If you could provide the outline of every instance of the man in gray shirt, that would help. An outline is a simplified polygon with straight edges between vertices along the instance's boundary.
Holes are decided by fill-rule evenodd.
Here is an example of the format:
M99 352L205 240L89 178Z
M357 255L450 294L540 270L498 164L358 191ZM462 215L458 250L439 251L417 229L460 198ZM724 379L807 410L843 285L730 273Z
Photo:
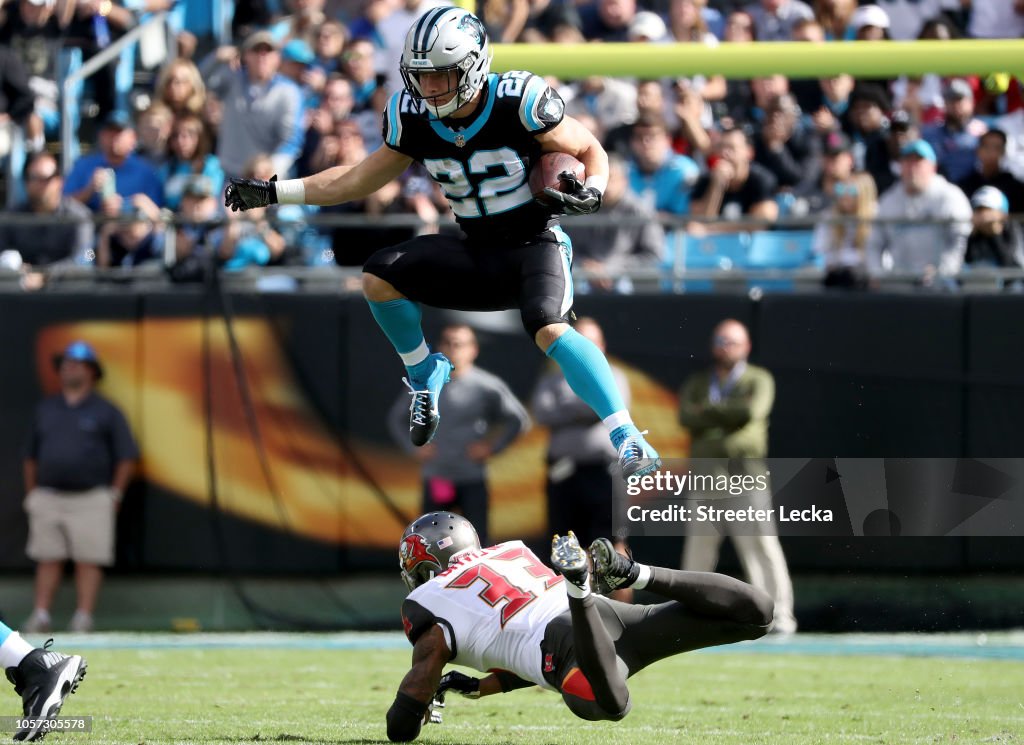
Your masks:
M409 415L409 397L403 394L394 404L389 415L389 428L396 443L422 462L423 494L423 512L450 510L460 513L477 527L482 545L489 545L487 523L489 493L486 481L486 462L509 446L519 434L529 429L530 421L526 410L504 382L494 375L474 365L479 349L475 334L467 324L447 325L440 334L438 348L454 365L450 381L442 390L439 409L444 412L445 426L439 428L431 443L413 448L408 437Z
M223 119L218 140L217 155L227 176L242 176L248 161L259 153L270 154L279 177L284 178L301 152L305 134L302 92L296 84L278 73L280 58L278 43L269 32L261 31L250 35L243 44L241 54L233 47L223 47L202 64L202 72L208 88L223 102Z

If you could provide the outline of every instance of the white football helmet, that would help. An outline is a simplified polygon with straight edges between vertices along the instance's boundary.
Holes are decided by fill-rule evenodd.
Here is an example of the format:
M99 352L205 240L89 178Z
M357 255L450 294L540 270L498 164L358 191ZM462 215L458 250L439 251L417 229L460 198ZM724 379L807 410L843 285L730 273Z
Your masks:
M431 116L439 119L449 116L472 99L484 86L490 69L491 51L486 31L481 21L471 13L458 7L443 7L430 10L413 23L406 37L400 64L400 69L407 91L416 98L423 100ZM450 82L447 90L430 96L425 95L419 80L420 73L455 72L455 80ZM447 95L451 99L440 103Z

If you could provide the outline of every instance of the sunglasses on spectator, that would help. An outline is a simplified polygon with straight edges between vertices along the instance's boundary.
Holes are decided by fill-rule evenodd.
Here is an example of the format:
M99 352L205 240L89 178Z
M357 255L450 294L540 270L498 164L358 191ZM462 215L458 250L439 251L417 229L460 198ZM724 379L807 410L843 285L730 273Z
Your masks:
M716 347L727 347L736 346L740 344L738 341L721 336L716 336L713 340L713 345Z
M26 180L32 182L48 182L60 175L56 172L48 174L43 174L31 173L27 174Z
M858 192L857 186L852 184L845 184L839 183L834 186L834 193L836 197L851 196L856 196Z

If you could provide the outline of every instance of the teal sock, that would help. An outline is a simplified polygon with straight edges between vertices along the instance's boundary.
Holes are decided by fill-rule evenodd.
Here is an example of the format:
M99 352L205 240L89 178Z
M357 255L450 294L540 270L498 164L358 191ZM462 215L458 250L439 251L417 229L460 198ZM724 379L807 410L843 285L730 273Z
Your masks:
M13 633L11 629L2 623L0 623L0 645L2 645L7 638Z
M628 414L625 414L625 405L607 360L598 347L572 328L562 335L546 350L546 355L556 361L573 391L604 420L618 414L616 426L629 423Z
M425 370L425 363L430 353L423 336L421 325L422 314L419 305L405 298L381 302L368 301L371 312L378 324L401 358L411 379L417 379L417 371Z

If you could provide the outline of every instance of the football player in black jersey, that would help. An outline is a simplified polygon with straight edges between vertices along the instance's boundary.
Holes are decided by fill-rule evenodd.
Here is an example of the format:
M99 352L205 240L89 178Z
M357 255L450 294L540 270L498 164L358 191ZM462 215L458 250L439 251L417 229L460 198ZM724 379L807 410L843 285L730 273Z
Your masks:
M447 196L464 236L426 235L377 252L364 264L363 289L374 317L406 365L411 396L410 438L417 447L429 443L439 422L438 397L451 369L450 361L427 348L420 325L420 304L456 310L496 310L519 308L525 328L540 348L559 365L571 387L607 425L624 477L649 473L660 467L660 458L631 420L602 351L569 326L572 304L571 241L558 224L558 214L589 214L599 209L608 174L608 157L598 140L576 120L564 114L563 100L540 77L524 71L490 73L491 50L483 25L473 14L456 7L431 8L408 31L400 64L405 88L391 96L383 114L384 145L355 166L338 166L302 179L280 181L230 179L224 204L236 211L277 203L331 205L361 199L398 177L415 161L422 163ZM585 165L586 181L562 173L563 190L547 189L548 206L534 200L527 178L532 164L545 152L565 152Z

